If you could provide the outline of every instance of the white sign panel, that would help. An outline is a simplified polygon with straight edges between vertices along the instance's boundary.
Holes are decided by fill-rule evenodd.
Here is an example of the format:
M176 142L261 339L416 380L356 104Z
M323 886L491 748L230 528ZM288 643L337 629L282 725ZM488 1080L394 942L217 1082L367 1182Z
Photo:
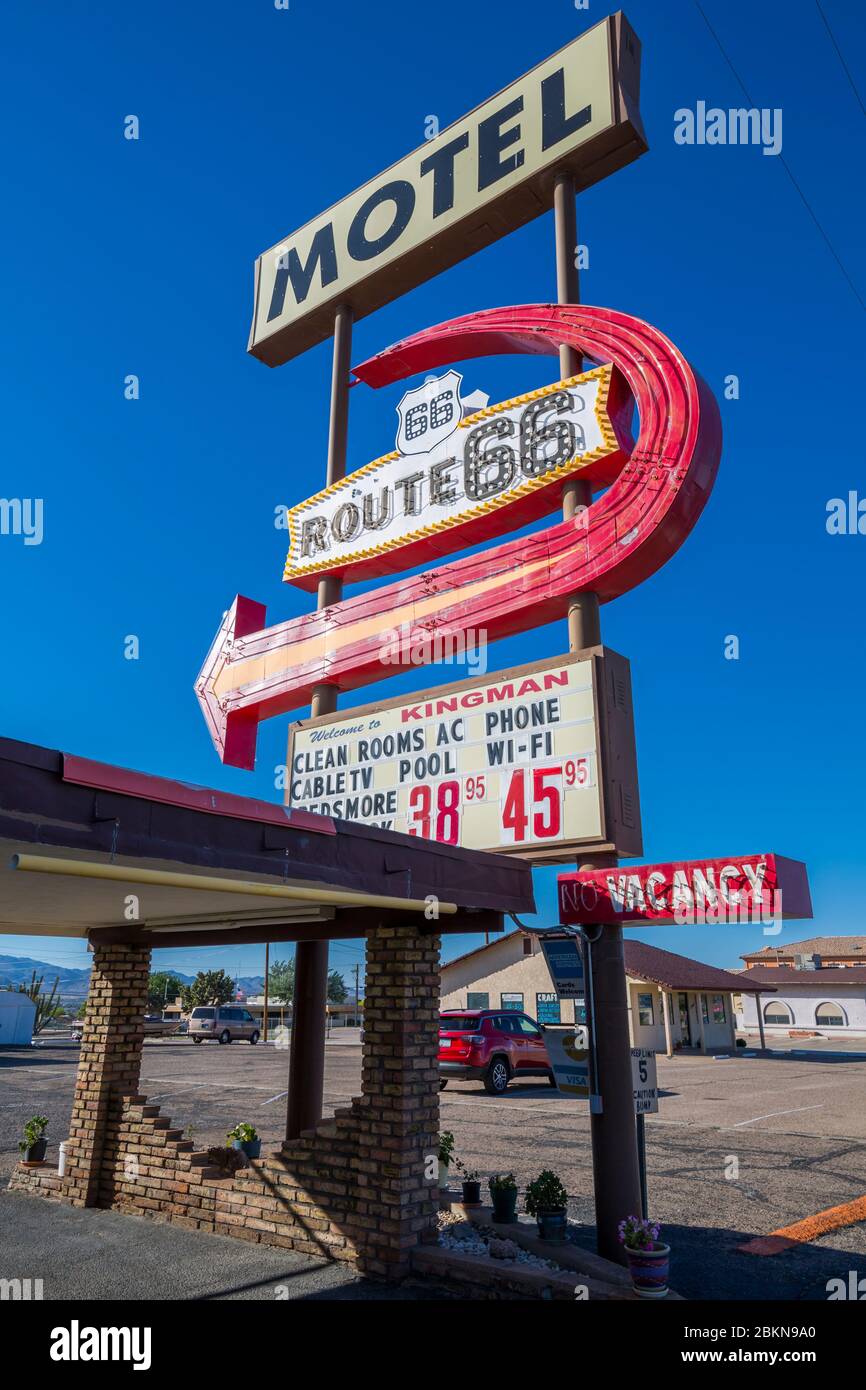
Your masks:
M613 480L621 461L621 448L630 446L620 407L620 382L611 391L612 369L608 364L462 417L459 373L450 371L406 392L398 406L397 449L369 463L292 508L286 514L290 540L284 579L313 588L322 573L338 573L351 580L400 569L487 538L498 530L523 524L559 506L561 481L578 471L598 486ZM510 508L511 515L497 522L491 514ZM449 541L436 540L448 533Z
M588 1099L590 1094L589 1055L586 1030L582 1028L562 1029L549 1026L544 1029L544 1038L557 1089L564 1094L579 1098Z
M658 1093L656 1055L654 1051L642 1048L632 1048L631 1052L635 1114L658 1113Z
M470 848L546 854L603 838L603 809L599 778L599 742L592 658L585 658L494 675L483 680L292 726L289 806Z
M349 304L357 320L550 208L554 174L562 169L573 173L585 188L637 158L647 148L638 111L640 43L622 16L617 14L601 22L442 132L435 131L414 151L260 255L255 266L255 303L248 350L271 366L284 362L332 333L335 306ZM297 170L288 159L273 183L277 201L302 204L306 195ZM435 15L431 20L430 41L446 63L449 39ZM342 101L350 111L352 96L322 85L322 102ZM485 60L483 22L472 37L480 64ZM339 167L339 152L332 149L325 161ZM363 141L363 130L353 123L351 139ZM315 135L314 117L305 132L305 139Z

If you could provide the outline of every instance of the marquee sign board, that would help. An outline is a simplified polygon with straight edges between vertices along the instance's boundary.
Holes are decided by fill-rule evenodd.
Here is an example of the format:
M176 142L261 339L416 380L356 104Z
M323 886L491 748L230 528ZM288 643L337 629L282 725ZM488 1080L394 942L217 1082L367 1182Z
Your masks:
M643 865L627 869L607 869L559 874L560 920L566 924L620 923L640 925L693 924L741 924L813 916L805 864L770 853L714 859Z
M475 849L517 854L534 862L571 860L579 850L640 854L641 836L629 670L626 659L602 647L412 696L292 724L289 743L289 806Z
M570 171L580 189L588 187L634 160L648 149L639 114L640 42L621 12L601 21L488 101L264 253L255 265L255 299L248 351L270 366L279 365L332 335L336 307L346 304L361 318L545 212L552 206L555 174Z
M638 584L659 569L684 541L705 505L717 471L721 446L720 416L714 397L680 352L662 333L631 315L591 306L534 304L483 311L446 322L402 342L355 368L357 377L377 387L458 361L493 353L557 353L563 343L600 362L611 362L623 375L636 404L641 427L633 451L614 481L578 517L341 601L267 628L265 606L239 595L226 613L196 681L196 695L221 760L235 766L253 768L258 722L306 705L316 685L326 681L345 691L383 679L382 632L422 626L447 644L483 630L489 643L565 616L573 594L589 589L604 603ZM414 666L410 645L390 666L389 675Z
M515 529L559 507L562 481L575 474L603 488L616 478L633 446L628 427L634 403L620 374L606 365L461 417L459 373L451 371L405 394L399 406L398 448L333 484L288 511L290 546L283 579L312 590L326 572L351 581L409 568L429 558L472 545L503 529Z

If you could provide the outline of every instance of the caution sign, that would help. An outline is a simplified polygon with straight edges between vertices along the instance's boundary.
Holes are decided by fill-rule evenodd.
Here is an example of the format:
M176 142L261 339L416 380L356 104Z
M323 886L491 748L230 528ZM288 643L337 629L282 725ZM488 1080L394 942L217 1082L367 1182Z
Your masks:
M658 1113L658 1091L656 1061L656 1055L654 1051L643 1048L632 1048L631 1052L635 1114Z

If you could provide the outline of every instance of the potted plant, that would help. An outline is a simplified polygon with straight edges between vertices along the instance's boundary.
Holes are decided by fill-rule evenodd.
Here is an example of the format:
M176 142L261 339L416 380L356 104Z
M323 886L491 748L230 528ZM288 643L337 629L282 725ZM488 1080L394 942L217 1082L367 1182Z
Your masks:
M243 1152L247 1158L259 1158L261 1150L261 1140L253 1126L248 1123L240 1123L227 1133L227 1141L230 1146Z
M553 1242L562 1242L566 1239L568 1195L559 1177L552 1170L544 1170L526 1187L525 1206L526 1212L536 1217L539 1235L542 1239Z
M462 1199L464 1206L475 1206L481 1204L481 1187L479 1177L477 1173L467 1168L459 1159L455 1158L455 1166L461 1174L462 1190Z
M503 1223L513 1223L516 1219L517 1184L513 1172L502 1175L494 1175L489 1179L488 1184L493 1206L493 1221Z
M449 1167L453 1157L455 1140L452 1131L441 1132L438 1141L438 1184L440 1189L447 1190L449 1181Z
M23 1139L19 1141L18 1147L22 1155L22 1162L36 1164L44 1162L47 1148L47 1141L44 1137L44 1132L48 1124L48 1117L35 1115L25 1123L23 1131Z
M660 1225L652 1221L634 1216L629 1216L619 1223L619 1240L624 1245L634 1290L640 1297L658 1299L667 1296L670 1256L670 1247L659 1239Z

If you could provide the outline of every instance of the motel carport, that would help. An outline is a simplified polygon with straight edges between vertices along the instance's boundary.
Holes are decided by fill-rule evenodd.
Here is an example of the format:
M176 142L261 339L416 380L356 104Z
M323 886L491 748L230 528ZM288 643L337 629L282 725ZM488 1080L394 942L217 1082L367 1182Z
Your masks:
M93 960L64 1173L19 1164L10 1186L70 1203L139 1213L198 1229L353 1262L367 1273L395 1277L407 1271L411 1250L434 1232L438 1190L427 1157L435 1153L438 1127L438 1031L440 934L501 931L504 913L534 912L530 866L517 859L469 851L93 762L25 743L0 738L0 934L87 938ZM300 943L288 1088L286 1140L280 1149L230 1176L217 1170L138 1092L151 950L270 941ZM367 955L362 1094L325 1123L321 1119L327 962L320 949L303 958L303 943L364 937Z

